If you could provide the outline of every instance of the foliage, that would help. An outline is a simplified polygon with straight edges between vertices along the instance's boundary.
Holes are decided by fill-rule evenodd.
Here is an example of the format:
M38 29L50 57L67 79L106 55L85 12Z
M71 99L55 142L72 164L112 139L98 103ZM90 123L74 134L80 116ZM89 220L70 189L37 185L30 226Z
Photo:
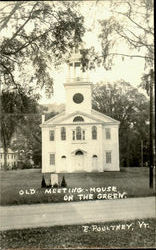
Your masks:
M46 92L48 94L52 92L53 81L52 76L54 66L55 67L63 61L71 48L78 45L84 32L83 21L83 17L78 13L77 8L78 3L62 1L58 2L53 2L39 1L35 2L20 1L9 3L4 2L1 4L0 15L1 48L0 53L0 73L1 81L4 86L9 88L18 89L22 86L28 94L34 90L34 84L36 92L38 88L45 86Z
M103 65L106 70L111 70L116 58L121 58L122 61L126 57L131 58L139 58L145 61L145 69L149 71L153 67L154 61L154 22L153 0L137 0L139 1L131 0L124 1L116 0L117 1L110 0L108 4L104 1L97 1L96 8L101 9L106 6L106 16L104 12L103 18L99 17L99 24L98 28L99 36L99 40L101 44L101 51L96 51L94 46L87 50L84 54L85 68L89 68L91 69L96 67L96 65Z
M148 134L149 124L148 126L149 116L148 99L141 93L127 82L121 81L122 82L117 82L111 85L110 83L104 84L103 83L95 85L93 92L93 108L115 119L120 121L119 139L120 145L120 160L121 166L140 166L140 158L141 160L140 151L140 144L142 139L144 143L144 162L148 161L148 157L149 145L148 138L149 132Z
M65 180L65 177L63 176L61 184L61 187L67 187L67 184Z
M42 177L41 188L46 188L46 183L44 178L44 174Z
M0 128L1 138L2 144L4 151L5 166L7 166L7 157L6 157L8 149L11 143L11 140L17 128L21 125L22 128L25 123L26 119L26 118L23 113L36 113L37 111L37 107L36 102L33 98L26 95L24 89L20 88L20 92L16 92L2 91L1 98L1 121Z

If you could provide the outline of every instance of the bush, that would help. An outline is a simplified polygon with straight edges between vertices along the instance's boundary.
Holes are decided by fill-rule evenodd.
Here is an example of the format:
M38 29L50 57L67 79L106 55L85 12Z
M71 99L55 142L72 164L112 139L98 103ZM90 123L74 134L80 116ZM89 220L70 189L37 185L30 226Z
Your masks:
M41 188L46 188L47 187L46 184L44 177L44 174L42 177Z
M61 187L67 187L67 184L65 180L64 176L63 176L61 184Z
M56 182L53 186L54 188L58 188L59 186Z

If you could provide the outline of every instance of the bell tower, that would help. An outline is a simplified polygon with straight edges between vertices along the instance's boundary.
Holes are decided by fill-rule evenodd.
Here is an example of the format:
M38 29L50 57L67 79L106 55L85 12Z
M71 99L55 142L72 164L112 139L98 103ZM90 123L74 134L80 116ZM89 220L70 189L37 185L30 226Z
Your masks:
M82 57L81 53L82 45L80 49L77 49L75 47L71 54L67 63L68 69L68 76L64 85L66 94L66 113L72 113L76 111L82 111L86 113L91 113L91 107L92 109L91 100L91 87L92 83L89 80L88 72L87 71L83 72L81 62L81 57Z

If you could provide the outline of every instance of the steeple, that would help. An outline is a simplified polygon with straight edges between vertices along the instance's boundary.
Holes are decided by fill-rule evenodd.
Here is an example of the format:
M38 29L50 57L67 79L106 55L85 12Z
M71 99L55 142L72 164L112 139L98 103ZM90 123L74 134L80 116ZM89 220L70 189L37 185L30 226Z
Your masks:
M84 82L89 81L88 71L83 71L82 68L81 60L82 56L81 52L84 48L84 44L81 44L79 48L74 48L71 53L67 63L68 65L68 73L66 81L69 82Z
M81 50L85 48L81 45L79 49L75 48L73 50L67 63L68 65L68 75L66 81L65 85L64 83L66 94L66 113L72 113L76 111L82 111L87 113L91 113L91 85L92 85L90 81L89 82L88 72L83 72L81 63L81 59L82 55L81 54Z

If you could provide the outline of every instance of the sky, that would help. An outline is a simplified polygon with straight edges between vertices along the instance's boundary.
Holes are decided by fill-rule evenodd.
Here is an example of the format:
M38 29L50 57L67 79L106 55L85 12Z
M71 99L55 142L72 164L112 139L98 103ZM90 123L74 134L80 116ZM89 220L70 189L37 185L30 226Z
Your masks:
M114 65L111 70L107 71L102 67L96 69L89 72L90 81L94 84L100 81L114 83L112 82L118 81L122 79L130 83L134 86L138 86L140 83L140 79L144 71L144 60L141 58L124 58L124 62L119 56L114 62ZM81 5L80 10L83 15L84 15L85 19L85 26L87 30L90 29L92 30L87 32L86 33L83 39L85 43L86 47L94 46L98 50L100 50L100 43L98 39L98 35L100 30L100 28L98 20L100 19L109 18L112 14L109 9L108 1L97 1L100 3L96 3L96 1L86 1ZM54 95L50 99L46 98L44 93L44 88L41 93L42 97L39 102L42 104L58 103L59 104L65 102L65 95L64 84L66 80L67 74L66 66L62 65L59 70L55 72L54 79ZM118 45L118 50L121 54L126 52L127 54L134 53L128 49L126 45L122 43Z

